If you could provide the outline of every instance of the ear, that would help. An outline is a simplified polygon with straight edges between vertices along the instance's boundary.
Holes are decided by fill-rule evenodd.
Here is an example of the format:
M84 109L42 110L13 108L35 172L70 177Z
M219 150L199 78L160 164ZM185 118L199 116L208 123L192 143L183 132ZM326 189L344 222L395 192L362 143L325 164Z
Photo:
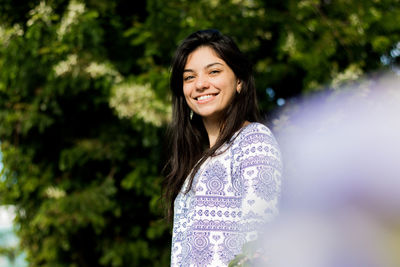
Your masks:
M242 89L242 81L238 79L237 82L236 90L238 94L240 94Z

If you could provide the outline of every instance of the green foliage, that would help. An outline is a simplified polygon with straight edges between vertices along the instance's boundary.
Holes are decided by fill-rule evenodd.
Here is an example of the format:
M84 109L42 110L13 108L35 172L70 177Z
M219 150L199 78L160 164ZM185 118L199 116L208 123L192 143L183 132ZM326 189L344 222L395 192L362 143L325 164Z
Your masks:
M163 221L159 198L161 194L161 170L167 156L163 141L165 126L170 117L168 82L171 58L176 47L184 37L197 29L216 28L233 37L254 63L260 105L265 112L274 108L277 98L284 98L314 90L327 83L337 86L342 82L355 79L365 72L381 68L380 57L389 53L400 39L400 10L398 0L344 1L287 0L283 1L239 0L164 1L152 0L137 2L124 0L112 1L105 0L80 2L76 0L24 1L16 6L12 0L0 0L0 137L4 166L0 183L0 203L15 205L17 212L16 222L21 243L31 266L167 266L169 261L170 234L168 224ZM266 95L265 88L273 88L275 95Z
M382 54L389 53L393 45L400 41L400 10L398 0L378 1L327 1L305 0L265 1L233 0L229 1L213 0L205 0L187 3L186 1L166 1L149 0L147 4L149 14L145 22L136 24L126 31L126 36L131 39L131 44L145 47L143 61L146 66L144 70L149 73L159 69L160 65L167 68L174 50L182 39L195 30L207 28L215 28L234 37L242 50L250 57L254 64L257 86L259 93L260 105L265 112L276 107L275 101L279 98L286 98L310 91L317 90L328 84L333 80L337 80L345 73L353 72L358 74L382 68L380 58ZM276 94L272 97L266 94L265 88L273 88Z
M0 60L0 113L1 123L0 132L4 166L3 177L0 184L1 203L15 205L17 210L16 222L22 247L26 252L29 263L33 266L146 266L158 262L160 266L168 265L169 244L168 224L162 221L162 212L157 201L160 195L160 179L161 159L158 153L161 149L162 126L159 112L149 120L143 116L138 118L120 117L118 112L119 104L112 106L113 87L132 79L119 73L115 62L108 58L105 36L113 30L102 26L107 20L96 10L87 8L86 4L72 0L61 11L59 6L40 3L30 12L25 24L4 25L1 29L5 34L1 37ZM142 104L142 98L131 100L130 105ZM157 96L152 93L146 100L151 103ZM169 106L158 100L158 106ZM145 87L151 92L153 88Z

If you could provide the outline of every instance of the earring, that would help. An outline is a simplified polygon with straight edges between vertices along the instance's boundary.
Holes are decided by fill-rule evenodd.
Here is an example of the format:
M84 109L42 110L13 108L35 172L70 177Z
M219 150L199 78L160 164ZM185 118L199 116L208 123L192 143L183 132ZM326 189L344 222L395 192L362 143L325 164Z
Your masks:
M194 119L193 118L193 112L194 111L190 110L190 120Z

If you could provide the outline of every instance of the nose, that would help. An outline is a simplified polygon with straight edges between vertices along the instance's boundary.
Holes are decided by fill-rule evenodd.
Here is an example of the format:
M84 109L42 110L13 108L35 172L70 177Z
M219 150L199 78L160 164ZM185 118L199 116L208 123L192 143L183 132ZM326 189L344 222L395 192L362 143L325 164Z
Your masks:
M199 90L203 90L209 88L209 82L206 76L204 75L200 75L197 77L196 84L196 89Z

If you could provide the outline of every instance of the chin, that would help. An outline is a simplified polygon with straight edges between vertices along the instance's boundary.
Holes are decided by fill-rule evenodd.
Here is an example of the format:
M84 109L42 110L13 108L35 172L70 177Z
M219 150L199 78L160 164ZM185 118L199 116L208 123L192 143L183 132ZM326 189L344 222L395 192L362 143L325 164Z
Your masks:
M203 118L207 118L215 116L215 112L205 111L201 111L197 113L197 114Z

